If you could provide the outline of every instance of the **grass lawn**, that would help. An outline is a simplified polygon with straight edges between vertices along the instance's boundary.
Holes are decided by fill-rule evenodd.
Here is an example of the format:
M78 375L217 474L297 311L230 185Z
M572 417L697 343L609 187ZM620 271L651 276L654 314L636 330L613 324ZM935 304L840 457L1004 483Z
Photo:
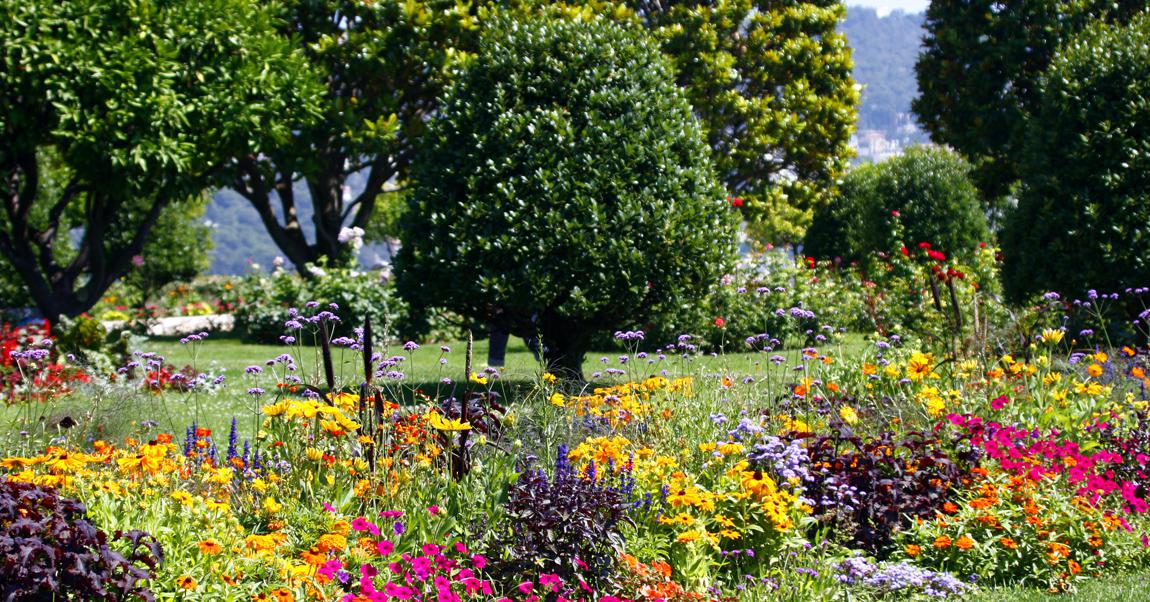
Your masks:
M988 590L972 598L973 602L1112 602L1138 602L1150 600L1150 571L1140 573L1110 575L1082 582L1076 592L1068 594L1052 594L1036 589L1017 587Z
M267 390L275 379L268 374L247 375L244 368L254 365L265 367L265 362L286 352L293 354L306 378L322 378L323 372L318 348L246 343L238 339L218 337L187 346L174 339L151 338L141 345L142 350L158 353L178 369L191 364L196 371L225 376L224 385L211 393L185 394L173 391L160 395L127 394L103 388L34 408L0 407L0 424L10 423L9 433L22 430L14 421L29 416L29 409L34 410L32 420L55 424L65 417L94 412L105 431L89 434L88 438L118 438L137 429L140 421L158 421L160 430L181 434L192 422L225 435L234 416L242 438L255 432L259 406L270 401L271 391L256 399L248 391L256 386ZM465 376L465 341L454 341L446 343L451 352L443 353L439 344L429 344L407 353L400 344L379 350L384 356L403 355L409 359L394 367L405 375L390 388L392 401L411 402L416 390L438 399L454 396ZM761 373L758 364L767 363L768 353L728 353L692 356L690 360L672 355L658 365L673 375L689 375ZM511 337L505 357L505 366L491 388L505 400L523 401L525 393L533 389L543 370L521 338ZM657 369L635 358L626 367L619 363L620 351L588 352L583 373L595 383L609 377L595 375L610 368L628 369L627 379L640 378ZM334 358L337 382L359 382L362 367L354 353L336 349ZM846 335L833 353L842 361L860 352L866 344L860 335ZM473 349L473 370L480 371L486 366L488 340L476 340ZM801 349L779 351L789 362L796 359ZM443 384L447 377L453 384Z

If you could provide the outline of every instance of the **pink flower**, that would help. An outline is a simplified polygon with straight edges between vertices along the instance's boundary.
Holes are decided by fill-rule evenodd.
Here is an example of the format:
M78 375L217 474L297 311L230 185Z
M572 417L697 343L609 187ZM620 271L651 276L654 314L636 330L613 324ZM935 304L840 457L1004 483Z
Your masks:
M328 579L334 579L334 574L343 568L342 560L336 559L330 559L316 573Z
M441 508L437 505L432 505L427 508L427 510L430 514L434 516L439 514Z
M1008 398L1004 395L998 397L991 401L991 407L995 410L1000 410L1004 408L1008 403Z
M324 509L329 512L335 513L336 512L336 508L329 503L324 501L323 505Z
M466 546L461 542L456 542L454 546L457 552L461 554L467 554L468 550Z
M381 511L379 516L386 518L397 518L403 516L403 511L390 510L388 511Z
M486 566L487 562L485 557L479 554L471 556L472 565L476 568L482 570Z
M431 543L427 543L422 546L422 552L426 555L430 556L434 556L439 554L440 550L439 546Z
M410 599L414 592L409 588L390 582L386 584L384 589L385 593L394 598L405 600Z
M552 592L557 592L562 584L562 579L556 574L548 574L544 573L539 575L539 582L540 586L545 588L550 587Z
M380 555L386 556L390 555L394 549L394 544L388 540L380 540L376 545L378 551Z
M517 587L518 590L525 595L530 593L533 589L534 583L530 581L521 582Z

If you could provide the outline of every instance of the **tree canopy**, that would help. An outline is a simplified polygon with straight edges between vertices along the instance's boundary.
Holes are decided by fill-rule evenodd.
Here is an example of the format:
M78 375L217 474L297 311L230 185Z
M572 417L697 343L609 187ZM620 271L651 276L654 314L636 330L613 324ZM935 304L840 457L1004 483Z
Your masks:
M302 63L271 26L276 16L272 9L248 0L151 1L104 0L29 1L0 1L0 65L0 205L0 251L19 275L42 312L49 318L80 313L96 302L106 288L126 272L133 256L139 255L162 212L173 203L200 193L232 155L258 153L290 133L286 116L307 110L313 85L302 74ZM67 181L55 191L45 190L39 154L50 148L66 169ZM65 241L70 229L78 229L81 238L73 251Z
M1145 0L932 0L926 14L926 34L916 67L919 95L911 105L934 142L949 145L965 155L975 167L976 181L988 204L1007 194L1020 176L1021 149L1026 129L1026 119L1038 104L1039 80L1062 43L1097 19L1112 22L1124 22L1145 7Z
M319 119L294 128L290 141L259 154L236 154L231 186L252 204L275 243L298 269L325 256L334 261L348 258L338 236L343 227L367 228L384 184L395 178L404 179L451 69L475 44L478 34L477 15L483 2L467 3L455 0L382 0L369 3L357 0L294 0L285 3L286 15L280 26L281 34L307 56L309 72L325 86ZM304 181L313 208L313 237L309 240L302 223L294 182ZM364 175L363 189L352 197L348 180L358 173Z
M733 215L713 172L702 131L674 78L673 70L643 31L602 17L552 18L531 15L520 20L503 17L484 33L478 55L447 92L416 172L405 221L406 240L398 258L398 288L416 308L447 307L468 317L496 324L517 335L542 335L545 358L554 370L578 377L586 346L595 331L622 327L703 292L722 272L733 253Z
M1150 123L1150 15L1142 15L1126 26L1097 24L1069 42L1052 63L1040 86L1039 100L1031 118L1023 151L1022 183L1018 208L1010 215L1002 237L1004 256L1003 276L1006 293L1016 301L1051 290L1078 296L1092 289L1109 293L1150 283Z
M663 51L671 58L679 81L704 128L718 175L730 194L739 196L759 238L790 242L800 240L816 209L827 202L850 157L849 140L855 126L859 93L852 76L851 53L844 35L837 29L846 14L842 0L738 0L730 2L660 2L628 0L627 4L660 42Z

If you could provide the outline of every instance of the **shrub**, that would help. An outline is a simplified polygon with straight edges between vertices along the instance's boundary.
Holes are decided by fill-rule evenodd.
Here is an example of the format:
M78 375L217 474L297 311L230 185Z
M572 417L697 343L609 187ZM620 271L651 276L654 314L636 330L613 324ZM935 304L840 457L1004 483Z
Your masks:
M918 518L932 518L948 499L951 485L957 485L966 472L950 455L938 439L928 434L911 432L899 435L888 431L865 439L856 435L840 423L831 434L812 438L807 447L813 479L805 494L814 501L815 512L823 521L847 529L853 545L883 557L890 552L893 534ZM966 457L967 463L975 458Z
M495 530L493 549L502 552L489 555L489 570L510 583L518 576L539 572L556 574L568 581L583 579L593 583L600 582L609 577L622 541L619 528L630 505L626 477L596 476L593 468L587 473L578 472L567 459L567 448L561 445L553 478L540 469L526 470L509 490L504 519Z
M531 17L523 21L499 20L484 34L479 55L448 92L440 116L433 124L429 144L415 172L405 224L405 244L397 259L399 289L416 308L442 306L468 317L497 324L519 336L541 334L551 373L581 377L581 364L593 332L627 327L629 321L656 316L704 293L707 284L716 280L732 255L733 215L713 174L702 133L657 46L637 31L600 18Z
M388 282L382 281L378 272L365 272L341 268L328 268L313 265L311 280L306 280L279 267L269 275L255 274L246 277L240 284L239 300L235 311L237 332L247 340L269 343L279 342L281 336L288 334L283 324L291 318L289 310L308 301L319 301L324 304L335 303L339 308L338 314L344 319L341 335L348 335L353 327L362 326L365 317L371 315L376 333L393 334L402 314L402 303L396 298L392 287Z
M0 594L5 600L18 601L54 600L117 601L137 597L147 600L154 599L150 592L139 583L152 577L150 572L162 561L162 550L152 537L141 531L117 533L114 539L124 542L127 556L109 548L109 537L86 520L84 506L77 501L59 497L54 489L16 482L5 482L0 484L0 568L4 572L0 584Z
M902 241L891 239L890 217L897 215L904 225L907 241L913 244L926 241L949 254L969 257L989 236L985 216L982 211L977 190L970 179L970 166L952 151L936 147L912 147L903 155L880 163L858 166L843 179L838 200L817 214L805 242L805 253L816 257L866 261L874 253L897 248Z
M1125 27L1097 25L1065 46L1043 80L1041 103L1031 120L1023 154L1022 184L1018 207L1009 214L1002 238L1005 263L1003 274L1005 289L1011 299L1021 301L1029 296L1051 290L1078 297L1091 288L1110 293L1150 282L1150 228L1145 217L1150 211L1150 155L1144 151L1150 140L1150 49L1145 42L1150 33L1150 16L1143 16Z

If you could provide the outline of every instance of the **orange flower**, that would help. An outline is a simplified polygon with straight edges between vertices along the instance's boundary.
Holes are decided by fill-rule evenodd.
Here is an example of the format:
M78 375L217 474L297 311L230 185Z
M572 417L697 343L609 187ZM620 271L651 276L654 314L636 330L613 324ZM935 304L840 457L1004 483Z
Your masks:
M180 588L189 590L196 589L197 583L192 577L185 575L177 578L176 583Z
M219 554L222 550L222 548L218 542L213 539L210 539L199 542L198 546L200 553L207 555L212 555Z
M962 550L968 550L974 547L975 543L973 539L968 536L962 535L955 543L956 547Z
M1081 572L1082 568L1080 564L1073 560L1068 560L1068 567L1072 575L1077 575Z
M327 554L321 551L317 547L313 547L308 550L301 552L301 556L305 563L315 566L322 566L327 560Z
M347 546L347 540L345 536L337 534L331 534L330 533L321 536L317 542L316 547L323 552L328 552L337 550L341 550Z
M1001 545L1009 549L1013 550L1018 548L1018 543L1012 539L1008 537L1003 538L998 541Z
M952 543L952 539L944 535L937 538L934 542L934 547L941 549L945 549L950 547Z
M905 551L908 556L913 557L918 556L921 552L921 546L914 544L910 544L905 547Z
M953 514L958 512L958 506L951 502L946 502L943 506L943 511L948 514Z
M294 602L294 595L286 588L283 587L272 590L271 595L275 600L277 602Z

